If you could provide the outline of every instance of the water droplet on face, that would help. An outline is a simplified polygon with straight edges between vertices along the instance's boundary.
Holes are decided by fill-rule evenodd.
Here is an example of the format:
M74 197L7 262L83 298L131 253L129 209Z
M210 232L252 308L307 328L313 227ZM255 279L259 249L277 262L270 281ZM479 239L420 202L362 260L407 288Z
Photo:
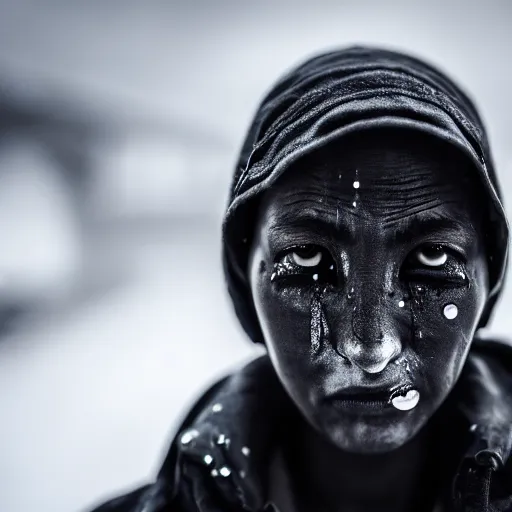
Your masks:
M314 274L312 277L314 281L317 281L319 277L318 274Z
M419 401L420 395L419 391L412 389L407 392L405 396L397 396L392 399L392 405L397 409L403 411L407 411L412 409L416 407Z
M353 184L353 188L355 189L359 189L360 187L360 182L358 181L354 181Z
M398 305L401 309L402 308L405 306L405 303L402 299L401 301L399 301Z
M248 447L244 446L245 447L242 447L241 451L243 455L248 456L250 455L250 449Z
M212 406L212 411L216 413L222 411L223 407L222 404L218 403L217 403Z
M224 466L219 470L220 475L224 477L228 477L231 473L231 471L228 467Z
M446 318L450 320L454 319L457 317L458 313L458 309L456 305L454 304L449 304L444 307L443 313Z
M213 461L213 457L210 455L205 455L203 459L205 463L205 464L210 465Z
M310 332L311 350L311 354L317 353L321 346L322 339L328 339L330 335L329 327L328 326L326 316L321 303L321 293L317 290L313 295L311 302Z
M198 431L193 429L186 432L182 435L180 440L183 445L189 444L189 443L199 435Z

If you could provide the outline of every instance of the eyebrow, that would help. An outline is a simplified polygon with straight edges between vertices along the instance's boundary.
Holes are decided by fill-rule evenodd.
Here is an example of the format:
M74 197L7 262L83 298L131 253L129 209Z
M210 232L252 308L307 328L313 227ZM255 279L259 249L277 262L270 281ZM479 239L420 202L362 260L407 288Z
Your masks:
M313 208L307 208L298 212L294 211L292 212L284 211L280 212L277 222L270 227L270 232L274 234L280 234L289 230L302 229L307 229L325 236L341 236L349 240L353 238L353 233L349 227L336 220L336 216L332 215L326 215L324 211L320 212Z
M460 219L442 213L427 211L420 214L414 214L399 221L384 223L384 230L393 231L392 243L405 243L410 242L411 238L432 235L457 235L469 244L473 242L477 236L477 231L472 222L463 214ZM353 231L346 225L336 220L335 216L326 214L313 208L309 208L296 212L281 212L276 223L270 227L271 234L279 235L298 229L305 229L329 237L333 236L342 237L348 241L353 242L357 240Z
M432 212L428 212L420 215L416 215L405 219L395 228L395 233L394 242L403 243L409 241L413 237L431 234L453 234L455 233L469 243L475 239L477 235L477 231L471 222L463 215L461 220L454 217Z

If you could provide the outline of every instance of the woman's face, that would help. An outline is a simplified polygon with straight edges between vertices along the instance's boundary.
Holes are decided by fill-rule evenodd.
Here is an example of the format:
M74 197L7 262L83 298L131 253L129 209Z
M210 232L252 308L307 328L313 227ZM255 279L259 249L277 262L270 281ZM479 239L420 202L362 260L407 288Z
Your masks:
M260 208L248 269L253 299L271 359L285 389L309 423L339 447L352 452L367 453L383 452L399 447L416 434L446 398L460 374L488 294L487 269L476 186L463 177L475 173L463 159L424 136L418 143L404 138L382 139L367 135L356 143L318 151L286 172L266 194Z

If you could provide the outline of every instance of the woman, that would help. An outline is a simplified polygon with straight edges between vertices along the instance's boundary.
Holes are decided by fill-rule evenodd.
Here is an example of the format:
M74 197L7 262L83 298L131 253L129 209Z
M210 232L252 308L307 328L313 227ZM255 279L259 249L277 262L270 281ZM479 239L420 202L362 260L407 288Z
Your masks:
M235 175L224 225L224 270L239 321L253 341L265 344L268 354L212 387L190 411L154 483L101 506L97 511L277 511L281 512L382 511L512 510L512 349L505 343L477 338L477 330L487 324L502 287L507 259L508 229L484 129L473 104L446 76L422 62L402 54L360 47L320 55L299 66L279 81L262 102L245 141Z

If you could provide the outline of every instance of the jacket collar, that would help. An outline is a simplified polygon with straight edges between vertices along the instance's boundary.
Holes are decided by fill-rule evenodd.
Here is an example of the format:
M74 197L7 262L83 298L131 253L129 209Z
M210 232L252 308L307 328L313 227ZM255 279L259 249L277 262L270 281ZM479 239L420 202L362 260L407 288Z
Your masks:
M241 507L249 511L272 510L266 502L268 471L271 456L275 453L277 441L294 410L275 373L267 356L262 356L205 394L184 423L161 470L159 478L174 481L174 493L180 495L183 502L190 503L190 509L207 512L217 510L212 503L223 503L237 510ZM494 470L502 470L509 460L512 448L512 346L500 342L475 340L466 364L455 390L457 394L456 404L468 427L470 439L460 468L473 465L486 466Z

